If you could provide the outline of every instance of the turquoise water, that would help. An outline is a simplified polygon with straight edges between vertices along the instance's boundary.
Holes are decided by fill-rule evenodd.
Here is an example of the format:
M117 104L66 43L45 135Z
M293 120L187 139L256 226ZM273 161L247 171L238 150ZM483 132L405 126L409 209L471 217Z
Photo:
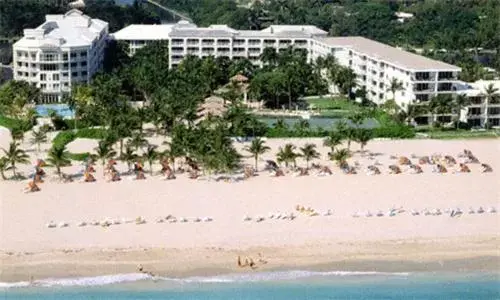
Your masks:
M51 110L55 111L58 115L64 118L73 118L74 114L67 104L42 104L40 105L36 105L35 108L36 111L39 116L45 117L49 116L49 114Z
M309 122L311 128L315 128L318 127L326 129L332 128L335 124L343 119L339 118L327 117L311 117L305 121ZM296 117L297 118L289 117L280 118L272 117L261 117L258 119L271 127L276 123L278 119L283 119L288 126L293 127L297 123L303 119ZM360 127L369 129L374 128L379 126L378 122L374 119L367 119ZM348 125L353 126L351 122L347 121Z
M147 299L151 300L162 299L269 299L277 300L306 299L427 299L500 299L500 279L498 274L420 274L357 272L316 272L295 271L291 272L262 273L255 275L233 275L206 277L196 277L184 279L159 279L155 281L148 280L99 286L78 286L87 281L73 282L76 286L59 286L32 288L5 289L2 299L51 299L55 300L72 299Z

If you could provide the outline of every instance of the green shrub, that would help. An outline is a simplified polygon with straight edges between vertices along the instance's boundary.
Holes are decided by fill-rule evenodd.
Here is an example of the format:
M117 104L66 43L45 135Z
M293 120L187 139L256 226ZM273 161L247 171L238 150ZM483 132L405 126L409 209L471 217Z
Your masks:
M53 147L63 147L77 138L74 132L70 131L64 131L62 132L61 132L53 139L52 144L53 142Z
M9 129L18 128L22 129L23 131L27 131L31 129L33 125L29 122L23 121L25 120L9 118L2 115L0 115L0 126L4 127Z
M374 137L381 138L396 138L403 139L414 138L415 136L415 131L412 127L403 125L394 125L392 126L384 126L372 129L373 135Z
M84 153L69 153L69 158L72 160L79 161L83 161L87 160L90 155L90 153L86 152Z
M80 138L97 139L102 139L106 138L107 134L107 130L102 128L85 128L78 130L76 133L76 138Z
M77 138L101 139L106 138L106 130L101 128L85 128L76 132L70 131L63 131L58 134L53 140L53 147L61 147L66 145L71 142Z

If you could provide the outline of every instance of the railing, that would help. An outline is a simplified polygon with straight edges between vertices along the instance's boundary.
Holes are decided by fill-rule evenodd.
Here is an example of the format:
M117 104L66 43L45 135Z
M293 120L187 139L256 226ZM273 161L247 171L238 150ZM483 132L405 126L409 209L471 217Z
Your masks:
M426 77L412 76L411 79L413 81L435 81L435 77Z

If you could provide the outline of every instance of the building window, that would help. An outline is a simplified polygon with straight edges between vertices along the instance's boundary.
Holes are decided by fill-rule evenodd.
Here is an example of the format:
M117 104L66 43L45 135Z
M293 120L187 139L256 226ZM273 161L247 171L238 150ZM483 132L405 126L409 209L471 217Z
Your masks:
M81 53L80 51L80 56L83 57L87 57L87 52L86 51L82 51Z
M20 62L17 63L18 67L22 67L22 63Z
M45 84L40 84L40 88L42 89L46 89L47 85Z
M75 62L73 63L71 63L71 67L73 68L77 67L77 63Z
M80 65L83 67L87 66L87 62L86 61L82 61Z
M58 81L59 79L59 74L53 74L52 78L54 81Z
M85 77L86 75L87 77L87 71L83 71L82 70L81 75Z
M45 74L40 74L40 80L42 81L46 81L47 79L47 75Z
M72 72L71 75L73 77L78 77L78 72Z
M63 67L67 69L69 65L67 64L69 63L65 63L64 62Z
M19 71L17 73L18 76L22 76L23 73Z
M63 85L64 87L68 87L69 85L68 81L67 83L66 81Z
M66 53L64 53L62 57L62 58L64 61L68 60L68 54Z
M68 72L63 72L62 75L64 77L68 77Z
M72 58L76 58L77 54L75 53L71 53L70 56Z
M54 84L53 87L55 89L59 89L60 85L58 84Z

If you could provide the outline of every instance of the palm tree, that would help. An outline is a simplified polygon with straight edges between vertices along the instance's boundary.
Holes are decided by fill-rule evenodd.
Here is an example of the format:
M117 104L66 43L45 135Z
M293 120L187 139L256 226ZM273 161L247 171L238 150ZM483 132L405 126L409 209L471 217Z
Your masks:
M309 169L309 162L310 160L319 158L320 154L316 149L316 144L310 143L308 143L303 146L305 147L300 148L301 152L302 152L301 156L306 160L306 168Z
M342 144L343 137L341 133L333 130L329 132L328 136L324 138L323 143L323 145L330 148L332 153L334 152L336 147Z
M40 129L37 131L33 130L32 134L32 138L30 139L30 143L33 145L37 144L37 150L39 153L41 148L40 145L42 143L48 142L47 141L47 135L45 130L41 129Z
M255 162L255 170L258 171L258 160L259 156L270 150L270 147L269 147L265 145L265 141L260 138L256 137L258 138L253 139L250 145L245 147L244 150L252 154L254 158Z
M7 157L1 157L0 160L0 178L1 176L2 180L6 180L5 174L4 173L8 168L8 161Z
M404 89L403 82L398 80L397 78L393 77L391 80L387 89L388 93L390 91L392 94L393 95L393 99L395 99L395 93Z
M433 97L429 103L429 109L430 111L433 115L433 120L436 121L437 117L437 115L448 114L452 111L453 100L450 95L440 94L436 95L438 96Z
M16 142L19 141L23 141L24 139L24 131L22 127L23 126L19 126L15 125L11 130L11 135L12 139Z
M138 157L134 150L130 145L126 145L125 150L122 154L120 159L125 162L126 162L129 171L131 170L131 166L137 158Z
M114 158L116 155L116 151L113 150L111 144L105 140L101 140L100 142L99 140L98 146L95 148L97 159L100 159L102 164L103 170L103 175L105 174L105 170L104 167L107 159L108 160Z
M499 92L499 88L496 88L493 83L490 83L485 89L484 93L485 97L485 117L484 122L485 126L488 126L489 122L488 115L488 107L491 102L493 102L494 98L499 95L496 94Z
M340 89L343 94L349 96L349 98L351 98L353 89L357 86L357 76L355 72L350 68L344 67L339 67L337 71L336 71L334 75L335 77L335 83Z
M61 147L53 147L49 150L48 155L47 161L52 165L56 167L57 175L58 173L59 178L61 178L61 167L67 166L71 164L71 162L69 158L69 153L66 149L65 145Z
M459 129L460 119L461 115L461 111L470 104L470 100L466 95L462 94L457 94L454 101L454 104L456 111L457 116L456 129Z
M367 144L372 138L372 133L370 130L366 129L357 129L355 132L355 140L360 144L361 150L362 152L364 149L364 148Z
M277 65L279 56L275 48L270 47L266 47L263 51L260 57L260 59L264 64L272 66L276 66Z
M365 115L363 113L359 112L352 114L349 117L348 115L348 120L352 122L355 126L357 128L362 125L365 119Z
M288 167L290 163L294 163L295 166L296 162L296 158L300 155L297 153L293 151L296 149L296 146L290 143L289 143L284 146L285 147L280 147L278 152L276 156L277 156L277 160L279 164L280 163L284 162L286 167Z
M167 158L172 164L172 169L175 170L175 166L176 158L182 157L186 155L186 152L184 147L188 147L188 143L189 142L180 140L181 141L175 142L163 142L170 147L168 149L164 151L161 155ZM183 145L183 143L185 144L187 145Z
M158 158L158 154L156 150L157 146L153 145L148 145L147 149L146 150L143 155L143 158L148 161L150 168L150 172L152 176L153 174L153 168L152 166L154 161Z
M130 139L127 144L132 147L137 151L140 149L138 148L142 148L148 145L148 143L146 139L145 140L144 135L143 133L139 131L140 132L135 132Z
M350 156L350 152L349 150L344 148L345 149L340 149L330 154L330 159L336 161L338 166L341 166L346 164L347 162L347 160Z
M2 149L7 159L7 163L9 164L12 169L14 178L15 177L17 177L16 168L16 164L24 164L29 163L29 157L24 150L23 150L17 147L20 145L16 142L11 142L9 146L8 150L4 149Z

